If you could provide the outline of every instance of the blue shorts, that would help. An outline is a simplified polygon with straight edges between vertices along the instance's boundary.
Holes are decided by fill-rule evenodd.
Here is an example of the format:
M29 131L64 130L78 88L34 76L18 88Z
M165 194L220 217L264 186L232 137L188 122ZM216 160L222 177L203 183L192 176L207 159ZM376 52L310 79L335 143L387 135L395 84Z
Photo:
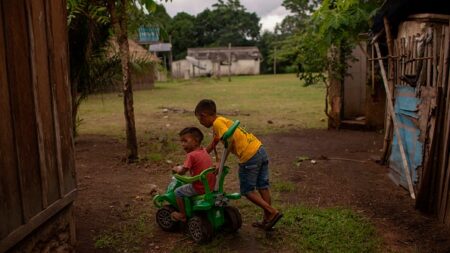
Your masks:
M269 188L269 172L268 163L269 163L267 154L264 148L261 146L255 155L247 161L245 163L239 164L240 191L243 196L257 189L265 189Z
M194 196L199 195L194 188L192 184L185 184L175 189L175 196L180 198L185 197L190 197Z

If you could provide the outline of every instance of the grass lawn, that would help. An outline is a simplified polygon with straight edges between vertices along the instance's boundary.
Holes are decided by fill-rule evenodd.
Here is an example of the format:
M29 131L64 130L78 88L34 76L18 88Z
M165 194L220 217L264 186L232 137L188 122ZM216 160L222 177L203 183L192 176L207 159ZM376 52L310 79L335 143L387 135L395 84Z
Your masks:
M197 121L192 112L198 101L204 98L209 98L215 100L219 114L224 113L228 118L241 120L243 126L255 133L262 134L277 131L284 131L295 128L326 128L325 114L323 113L324 103L324 85L305 87L293 74L289 75L270 75L233 77L230 83L225 77L221 80L203 79L157 83L154 90L134 91L134 100L135 116L138 138L143 138L143 134L159 135L164 134L174 134L186 126L197 126L204 130ZM123 107L123 98L117 93L104 94L92 96L82 103L79 113L80 121L79 134L98 134L125 137ZM184 113L170 111L166 113L162 112L164 107L189 111Z
M197 126L207 133L205 143L211 138L210 131L200 125L192 112L198 101L204 98L210 98L216 101L219 114L223 114L232 119L239 119L244 127L258 135L301 128L326 128L326 122L324 112L324 96L325 90L323 85L303 87L301 82L293 75L265 75L248 77L233 77L230 83L225 77L221 80L203 79L157 83L155 90L135 91L134 96L135 115L138 137L145 145L140 145L140 154L143 161L160 162L167 160L182 161L184 155L179 147L177 133L185 126ZM296 185L292 182L280 182L272 184L274 202L285 212L285 217L281 222L283 228L275 238L255 238L268 249L282 249L282 252L374 252L378 251L379 240L372 225L362 217L347 209L339 208L330 208L326 209L283 204L280 198L282 193L295 191ZM117 93L90 96L80 107L79 116L82 120L78 130L81 135L88 134L106 135L123 140L125 135L122 97ZM95 239L96 248L109 248L119 252L142 252L144 238L157 229L152 217L147 214L143 216L133 214L125 226L101 232ZM176 246L175 252L229 252L225 250L231 242L229 238L218 236L211 244L201 246L183 242ZM241 201L238 206L245 220L253 220L259 210L248 201ZM229 162L236 164L236 159L231 155Z

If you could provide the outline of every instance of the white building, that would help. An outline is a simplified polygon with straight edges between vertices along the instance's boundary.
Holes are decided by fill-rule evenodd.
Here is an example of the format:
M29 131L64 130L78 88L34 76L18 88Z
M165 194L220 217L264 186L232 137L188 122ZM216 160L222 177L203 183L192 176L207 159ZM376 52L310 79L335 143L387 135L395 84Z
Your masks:
M233 47L230 49L226 47L219 48L189 48L188 50L186 59L172 62L172 76L175 78L187 78L202 76L225 76L229 74L234 75L256 75L260 74L260 64L261 56L258 47ZM231 57L231 67L229 64Z

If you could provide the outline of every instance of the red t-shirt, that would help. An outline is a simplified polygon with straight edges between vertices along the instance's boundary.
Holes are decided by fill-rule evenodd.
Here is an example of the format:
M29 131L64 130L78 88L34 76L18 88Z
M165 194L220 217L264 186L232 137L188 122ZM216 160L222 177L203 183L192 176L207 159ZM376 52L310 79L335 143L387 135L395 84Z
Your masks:
M201 148L202 149L195 150L187 154L187 156L183 166L184 167L189 169L191 176L195 176L199 174L203 171L211 167L212 167L212 163L211 158L205 149ZM194 189L200 194L204 194L205 190L203 185L201 181L195 181L193 184ZM211 190L215 187L216 175L211 173L206 176Z

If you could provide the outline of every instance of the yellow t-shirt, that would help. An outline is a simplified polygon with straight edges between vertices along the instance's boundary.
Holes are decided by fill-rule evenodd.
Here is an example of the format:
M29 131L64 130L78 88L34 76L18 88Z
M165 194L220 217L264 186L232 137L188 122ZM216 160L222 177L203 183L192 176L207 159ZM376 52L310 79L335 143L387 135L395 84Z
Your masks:
M253 134L246 132L242 127L238 127L232 137L230 137L230 144L229 148L231 153L235 154L239 159L239 163L244 163L254 156L262 144ZM217 142L234 122L224 117L218 116L213 123L213 128L214 138Z

